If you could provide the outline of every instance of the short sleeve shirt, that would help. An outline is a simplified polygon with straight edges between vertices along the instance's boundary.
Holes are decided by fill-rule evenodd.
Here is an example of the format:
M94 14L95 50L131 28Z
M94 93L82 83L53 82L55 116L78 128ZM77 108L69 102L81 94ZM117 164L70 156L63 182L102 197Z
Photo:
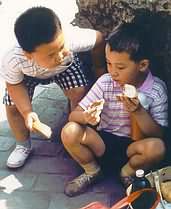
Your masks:
M68 48L71 52L69 56L65 57L64 62L62 65L56 67L50 71L46 68L43 68L38 65L35 61L27 59L22 49L18 44L12 49L8 52L2 61L2 65L0 69L0 76L7 82L11 84L15 84L20 83L23 79L25 74L26 75L33 77L44 79L51 77L64 71L67 69L66 63L71 62L72 62L73 57L76 52L86 51L91 49L94 47L96 40L96 31L91 29L82 29L77 27L73 27L69 26L70 27L65 27L63 30L65 38L65 43Z
M117 99L118 95L122 94L123 90L121 86L115 81L111 78L110 74L104 74L99 78L93 86L85 97L81 100L79 104L83 109L87 109L88 106L93 102L100 99L105 99L104 107L101 114L101 119L99 124L97 128L98 130L102 130L114 134L122 136L130 137L131 132L130 127L130 115L128 111L124 107L122 102ZM148 100L149 106L148 110L155 121L159 124L163 126L168 126L168 104L167 91L165 83L157 77L152 76L150 72L142 85L137 91L144 93Z

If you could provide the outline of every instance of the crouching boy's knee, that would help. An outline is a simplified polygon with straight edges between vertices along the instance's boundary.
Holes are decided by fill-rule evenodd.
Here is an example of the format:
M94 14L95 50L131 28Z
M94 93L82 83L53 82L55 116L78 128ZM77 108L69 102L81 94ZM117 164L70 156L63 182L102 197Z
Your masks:
M61 134L61 139L63 144L65 145L69 144L67 145L75 144L78 139L83 131L82 132L82 127L78 124L75 122L68 122L63 128Z
M156 159L156 161L159 161L163 159L165 154L165 150L166 151L164 142L161 139L157 138L151 138L151 140L149 146L148 153L147 153L150 157L151 155L153 159ZM148 145L147 146L148 148Z
M144 153L143 151L143 154L145 159L150 162L159 162L164 158L165 152L166 148L165 150L165 145L163 141L161 139L157 138L149 138L144 140L143 139L144 143L142 143Z
M147 139L137 141L131 144L128 148L127 153L128 157L135 160L136 155L137 156L139 160L143 161L145 163L152 163L159 162L164 158L165 154L166 151L164 142L161 139L157 138L145 138Z

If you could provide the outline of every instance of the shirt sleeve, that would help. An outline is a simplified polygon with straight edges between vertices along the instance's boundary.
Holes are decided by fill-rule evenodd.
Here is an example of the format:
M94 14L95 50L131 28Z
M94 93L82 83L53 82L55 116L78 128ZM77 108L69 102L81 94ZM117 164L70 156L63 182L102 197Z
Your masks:
M7 82L11 84L17 84L21 82L23 80L24 76L23 72L21 70L16 58L15 57L11 57L9 54L2 60L2 64L0 70L0 76Z
M90 104L98 100L103 99L104 99L104 93L103 95L104 89L103 80L103 76L101 76L95 83L84 98L79 102L79 105L85 110L87 109Z
M71 26L69 27L64 29L65 39L66 45L71 51L76 52L81 52L90 50L95 46L96 40L96 31L92 29L88 29L76 27L71 27Z
M168 99L166 86L164 84L159 86L155 89L156 99L155 97L152 103L152 106L150 107L150 111L153 118L156 122L162 126L168 126Z

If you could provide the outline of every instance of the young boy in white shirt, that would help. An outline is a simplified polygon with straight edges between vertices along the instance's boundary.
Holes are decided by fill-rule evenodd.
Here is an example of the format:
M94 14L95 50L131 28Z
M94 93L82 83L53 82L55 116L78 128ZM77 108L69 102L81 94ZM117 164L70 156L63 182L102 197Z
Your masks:
M54 82L58 84L70 101L72 110L84 95L89 82L83 71L83 67L76 52L92 50L97 57L102 55L101 51L103 51L104 42L102 34L97 31L89 29L69 28L62 28L61 23L58 17L51 9L43 7L34 7L27 10L19 16L15 23L14 29L18 44L12 49L8 53L3 60L0 75L5 79L7 88L4 98L8 120L14 135L17 141L16 147L7 160L7 166L11 168L16 168L23 165L31 152L31 145L29 133L33 130L32 126L35 121L39 120L37 114L33 112L31 102L35 87L39 84L47 84ZM96 64L98 64L97 60L95 59Z

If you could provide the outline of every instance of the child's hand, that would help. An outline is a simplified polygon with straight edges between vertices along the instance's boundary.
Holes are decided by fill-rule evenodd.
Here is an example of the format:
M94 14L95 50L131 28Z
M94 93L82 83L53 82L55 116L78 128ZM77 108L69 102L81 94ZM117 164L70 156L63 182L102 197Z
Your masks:
M117 95L117 99L123 103L128 112L134 112L140 108L141 106L140 102L138 98L138 93L135 87L135 86L127 84L125 84L123 90L123 94L118 96Z
M97 111L95 107L90 109L85 110L83 114L84 114L84 118L86 122L87 123L94 126L98 124L100 120L100 117L97 117L96 114Z
M117 97L119 101L121 101L124 105L128 112L134 112L140 108L141 106L140 102L138 98L139 97L132 98L126 97L128 96L121 95Z
M87 123L95 126L96 125L100 122L100 115L103 108L104 102L103 98L102 100L99 100L93 103L89 106L87 110L84 111L84 116L85 120Z
M31 131L33 131L33 122L38 121L39 121L38 115L34 112L29 112L31 113L28 113L25 119L25 123L27 128Z

